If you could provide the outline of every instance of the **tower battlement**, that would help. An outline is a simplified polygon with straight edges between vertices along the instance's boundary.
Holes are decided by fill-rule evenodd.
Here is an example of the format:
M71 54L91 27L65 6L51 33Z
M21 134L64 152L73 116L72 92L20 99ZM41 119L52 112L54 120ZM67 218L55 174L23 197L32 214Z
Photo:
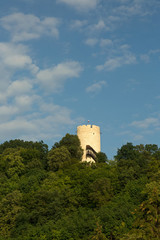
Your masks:
M84 152L83 154L82 161L93 162L95 162L96 153L100 152L101 151L100 138L100 127L95 125L82 125L77 127L77 136L78 136L80 140L81 146Z

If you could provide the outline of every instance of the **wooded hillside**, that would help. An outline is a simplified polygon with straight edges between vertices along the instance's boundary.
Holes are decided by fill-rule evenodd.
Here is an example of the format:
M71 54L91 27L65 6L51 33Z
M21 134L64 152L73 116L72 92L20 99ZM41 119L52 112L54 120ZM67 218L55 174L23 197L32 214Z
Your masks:
M78 137L75 135L66 134L58 143L55 143L51 150L48 150L48 146L42 142L31 142L19 140L11 140L0 145L0 240L77 240L81 239L88 240L137 240L151 240L160 239L160 150L157 145L143 145L133 146L132 142L124 145L118 150L114 160L108 160L104 152L97 154L96 163L91 165L86 163L81 163L82 151Z

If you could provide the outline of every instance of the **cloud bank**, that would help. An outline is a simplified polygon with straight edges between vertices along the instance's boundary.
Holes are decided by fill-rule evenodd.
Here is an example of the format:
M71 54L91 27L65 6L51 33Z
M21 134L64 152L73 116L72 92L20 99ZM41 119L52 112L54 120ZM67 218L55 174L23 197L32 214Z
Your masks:
M0 23L3 28L10 32L12 41L15 42L19 42L26 41L34 39L37 39L44 35L52 36L57 38L59 35L58 27L60 23L60 22L57 18L51 17L47 17L41 20L41 19L34 15L30 14L16 13L11 14L0 19Z
M82 11L86 11L96 8L97 5L99 1L97 0L57 0L58 3L63 3L67 5L76 9L77 10Z

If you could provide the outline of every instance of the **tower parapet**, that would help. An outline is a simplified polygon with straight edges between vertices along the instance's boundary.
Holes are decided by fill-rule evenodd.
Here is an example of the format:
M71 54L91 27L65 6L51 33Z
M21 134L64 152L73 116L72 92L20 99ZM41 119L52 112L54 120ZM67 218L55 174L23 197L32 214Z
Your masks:
M100 127L95 125L82 125L77 127L77 136L78 136L80 140L81 146L84 152L83 153L82 161L93 162L95 162L96 154L97 153L101 151L100 136Z

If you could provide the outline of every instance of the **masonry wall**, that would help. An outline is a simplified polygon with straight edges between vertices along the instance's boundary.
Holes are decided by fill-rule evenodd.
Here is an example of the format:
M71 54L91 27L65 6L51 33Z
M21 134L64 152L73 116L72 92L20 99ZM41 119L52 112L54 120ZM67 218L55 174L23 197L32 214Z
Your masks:
M100 127L95 125L82 125L77 127L77 136L79 137L81 144L81 146L84 152L83 156L82 161L94 162L94 159L90 157L86 157L86 146L90 146L95 150L93 151L97 152L97 153L101 151L100 134Z

